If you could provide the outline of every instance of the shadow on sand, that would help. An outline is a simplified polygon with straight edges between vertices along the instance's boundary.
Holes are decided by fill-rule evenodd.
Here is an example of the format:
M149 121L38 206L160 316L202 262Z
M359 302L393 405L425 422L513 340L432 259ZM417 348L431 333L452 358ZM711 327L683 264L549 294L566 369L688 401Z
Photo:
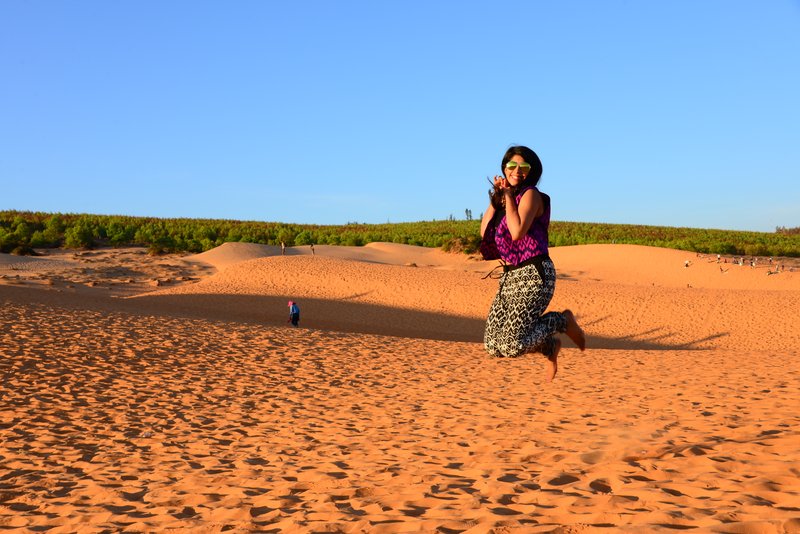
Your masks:
M289 296L233 295L205 294L179 295L144 295L133 298L114 298L97 291L74 293L57 293L45 290L0 286L0 301L9 300L23 304L42 303L69 309L81 309L155 316L160 315L261 325L291 327L287 324ZM298 302L302 308L300 327L340 332L361 333L437 340L482 343L485 320L340 300L304 299ZM634 333L627 337L613 338L587 335L587 346L591 349L634 350L706 350L715 348L709 342L729 335L721 333L685 342L669 341L675 334L666 327ZM598 320L583 324L584 328L603 320ZM567 348L573 345L567 340Z

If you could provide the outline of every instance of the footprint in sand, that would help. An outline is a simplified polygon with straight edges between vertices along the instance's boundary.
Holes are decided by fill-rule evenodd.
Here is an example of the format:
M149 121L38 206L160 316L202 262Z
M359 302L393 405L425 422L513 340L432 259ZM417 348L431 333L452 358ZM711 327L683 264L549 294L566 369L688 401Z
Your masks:
M579 457L584 463L592 465L596 464L600 462L604 456L604 451L593 451L593 452L583 454Z

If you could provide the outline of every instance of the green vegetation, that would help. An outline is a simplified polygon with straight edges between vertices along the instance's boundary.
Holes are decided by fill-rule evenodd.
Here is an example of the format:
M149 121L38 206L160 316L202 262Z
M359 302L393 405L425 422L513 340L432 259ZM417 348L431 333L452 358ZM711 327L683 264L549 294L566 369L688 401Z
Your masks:
M168 219L80 214L57 214L9 211L0 211L0 253L31 254L34 248L90 248L101 245L120 246L147 246L152 254L181 251L202 252L228 242L245 242L278 245L283 241L287 246L318 244L361 246L371 242L390 242L437 248L447 251L473 253L479 248L479 220L450 220L384 224L308 225L245 221L198 219ZM800 257L800 233L797 228L778 228L775 233L751 232L594 223L552 222L550 230L551 246L610 243L646 245L705 253L757 256L777 256Z

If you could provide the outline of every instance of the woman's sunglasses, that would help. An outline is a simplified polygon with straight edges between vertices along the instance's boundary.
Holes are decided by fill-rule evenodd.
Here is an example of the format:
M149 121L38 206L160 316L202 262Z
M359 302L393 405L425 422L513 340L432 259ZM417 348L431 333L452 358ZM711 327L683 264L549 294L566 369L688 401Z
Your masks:
M526 172L530 171L531 167L529 163L524 162L522 163L518 163L514 161L509 161L504 167L509 170L513 170L519 166L520 172Z

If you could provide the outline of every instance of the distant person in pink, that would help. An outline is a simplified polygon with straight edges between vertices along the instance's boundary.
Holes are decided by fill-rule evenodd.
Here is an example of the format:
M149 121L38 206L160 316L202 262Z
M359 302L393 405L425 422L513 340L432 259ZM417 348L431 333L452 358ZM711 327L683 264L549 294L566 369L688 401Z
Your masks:
M289 318L287 322L291 322L294 327L298 327L300 316L300 311L299 307L297 303L293 301L288 301L289 313Z
M526 353L540 352L547 357L547 379L552 381L557 371L557 359L562 344L555 333L564 332L581 350L585 350L585 337L571 310L544 313L554 294L556 279L555 267L548 254L548 232L551 212L550 197L536 188L542 173L542 164L535 152L528 147L515 146L508 149L501 162L502 176L494 176L490 202L481 222L481 253L485 259L502 259L504 263L498 291L492 303L487 320L484 339L485 348L489 354L499 357L516 357Z

